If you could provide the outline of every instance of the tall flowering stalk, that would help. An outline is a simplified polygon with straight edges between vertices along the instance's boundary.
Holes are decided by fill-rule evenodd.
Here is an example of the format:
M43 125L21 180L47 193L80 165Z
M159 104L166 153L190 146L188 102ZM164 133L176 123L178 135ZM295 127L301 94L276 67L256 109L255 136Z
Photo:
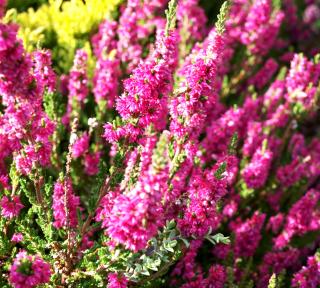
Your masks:
M179 86L177 93L170 101L170 114L172 119L170 127L171 131L181 139L186 136L191 137L195 131L201 131L195 127L200 127L204 124L206 108L208 106L212 107L216 100L215 82L217 75L217 67L219 63L223 48L223 23L218 24L215 31L212 31L209 37L209 43L207 48L200 51L199 52L193 62L184 67L183 74L184 79Z
M120 70L119 68L120 62L118 58L116 47L117 43L115 39L118 22L105 20L99 27L99 32L92 38L92 42L94 46L94 52L97 59L94 80L94 87L93 91L95 96L95 100L98 104L104 100L109 108L113 107L115 99L118 93L119 80L120 74Z
M34 53L34 66L33 68L31 56L25 54L21 41L16 38L17 28L14 24L7 25L0 23L1 34L0 71L2 78L0 86L0 91L2 98L2 102L5 107L4 113L1 116L1 122L0 132L1 136L4 140L1 145L6 145L2 150L7 151L6 157L12 153L15 159L16 165L20 173L25 174L30 174L32 170L38 166L48 166L50 163L50 156L52 145L50 141L50 137L53 133L55 125L48 117L41 107L42 99L45 89L54 90L55 76L50 66L51 62L49 53L41 51Z
M177 49L174 29L175 23L175 2L171 2L167 16L168 17L166 30L162 32L157 41L152 56L142 63L134 70L131 78L124 82L125 93L117 100L117 109L122 117L127 122L123 127L115 128L123 134L117 135L110 123L105 125L105 137L109 142L118 141L122 138L132 141L137 140L139 136L142 136L146 128L152 126L161 130L163 120L162 117L166 115L166 111L156 107L166 107L167 100L172 80L171 76L176 63L176 51ZM164 223L163 212L161 201L166 189L166 180L167 174L162 167L159 171L154 170L152 160L150 163L150 157L152 157L152 150L155 146L155 137L149 136L142 145L145 154L146 163L142 157L140 176L137 182L133 188L125 194L121 194L113 200L113 207L109 215L105 215L104 225L108 234L114 242L123 244L129 249L136 251L140 250L146 247L148 240L156 234L158 229ZM122 223L120 226L114 223Z
M116 108L122 118L124 123L118 127L108 122L105 126L105 131L104 136L108 142L113 143L122 139L127 139L131 142L138 140L148 126L153 125L155 128L164 126L163 119L166 112L165 109L172 81L172 74L176 65L177 49L177 40L175 32L170 25L166 30L161 33L155 45L155 49L150 57L140 64L133 72L131 77L124 81L124 93L117 99Z
M63 120L64 124L70 124L69 122L75 117L79 116L80 111L84 104L85 99L88 95L88 90L87 67L87 61L88 57L87 53L83 50L79 49L76 52L74 59L73 66L70 72L68 79L68 87L67 85L69 95L68 96L68 104L66 113Z

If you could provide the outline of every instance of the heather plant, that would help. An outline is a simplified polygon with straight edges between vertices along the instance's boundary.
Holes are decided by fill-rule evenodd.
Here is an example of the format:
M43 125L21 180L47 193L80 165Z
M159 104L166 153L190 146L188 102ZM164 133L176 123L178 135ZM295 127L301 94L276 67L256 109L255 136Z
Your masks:
M128 0L120 3L113 1L47 1L35 3L34 10L28 10L16 3L16 10L6 10L7 1L0 2L0 287L118 287L283 288L320 288L320 161L319 106L320 80L319 27L320 4L316 1L229 0L223 3L217 15L210 13L210 3L206 3L207 11L198 0Z

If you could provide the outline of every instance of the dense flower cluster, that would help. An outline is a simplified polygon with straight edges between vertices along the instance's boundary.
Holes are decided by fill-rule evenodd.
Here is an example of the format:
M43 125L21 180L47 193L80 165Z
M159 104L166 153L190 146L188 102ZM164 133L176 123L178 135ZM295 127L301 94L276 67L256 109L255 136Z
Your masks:
M313 288L318 287L320 284L320 261L319 256L315 255L316 256L309 257L307 262L307 266L302 267L302 269L294 275L292 282L293 287L297 287L306 288L308 287Z
M13 196L10 200L7 196L3 196L3 197L0 202L1 211L1 215L6 218L10 218L8 219L15 217L19 215L20 211L24 206L21 202L19 196Z
M26 251L22 251L17 254L11 267L10 272L9 278L11 282L15 288L24 288L22 287L30 288L35 287L41 284L48 283L51 275L50 265L37 255L33 256L27 254Z
M248 46L249 50L255 54L263 55L267 53L269 49L273 46L276 39L277 34L284 16L282 11L274 11L272 8L272 4L273 4L271 0L256 0L253 4L249 11L245 21L244 27L244 31L241 35L241 39L242 43Z
M252 287L263 288L275 287L320 288L320 140L319 136L320 102L320 27L319 23L320 7L318 1L229 0L222 5L218 16L212 13L218 9L216 1L180 0L129 0L122 3L99 24L93 18L94 26L73 27L66 18L65 33L55 31L62 25L60 14L72 7L86 7L89 17L106 1L54 1L41 5L42 1L33 1L39 6L35 16L47 9L45 16L56 11L48 27L38 27L39 43L36 48L25 40L26 27L20 28L15 22L25 15L6 10L7 1L0 2L0 287L105 287L114 288L137 287L171 287L194 288ZM68 34L75 35L68 51L66 40L58 38ZM72 53L73 66L65 58L58 56ZM17 1L9 1L8 7L14 6ZM34 31L34 21L29 30ZM210 25L217 18L215 26Z
M119 277L116 273L112 273L108 275L108 288L126 288L127 286L127 279L124 277Z
M28 174L38 166L48 166L50 163L50 156L52 145L49 138L53 133L55 126L42 109L42 101L45 88L52 89L55 76L51 68L50 54L44 51L35 52L33 56L25 54L21 41L16 37L18 27L12 24L8 25L0 23L0 74L2 79L0 83L0 93L2 97L2 103L5 108L0 119L0 133L1 139L0 143L3 166L6 158L13 154L17 168L22 174ZM34 59L34 67L31 60ZM1 175L7 172L1 171Z

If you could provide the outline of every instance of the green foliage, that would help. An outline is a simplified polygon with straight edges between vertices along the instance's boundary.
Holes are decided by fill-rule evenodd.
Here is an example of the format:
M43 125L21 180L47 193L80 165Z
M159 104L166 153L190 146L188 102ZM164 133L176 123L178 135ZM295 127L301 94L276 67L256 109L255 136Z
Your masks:
M276 274L273 274L269 280L268 288L277 288L277 279Z
M228 149L229 156L230 155L235 155L237 150L238 140L238 134L236 131L232 136Z
M219 35L223 34L225 30L225 22L227 18L227 16L229 9L229 1L225 1L221 7L220 9L220 13L218 15L218 19L216 23L216 30Z
M255 190L247 187L246 183L243 181L241 181L239 187L240 185L240 193L241 197L246 198L244 199L248 198L253 197Z
M49 1L47 0L9 0L7 6L8 9L13 9L11 8L17 9L18 12L22 12L25 11L30 8L36 9L42 5L43 4L45 4Z
M62 103L61 95L57 93L50 93L46 91L44 95L43 103L45 111L51 120L57 120L59 115L61 115L62 109L61 105Z
M209 241L214 245L221 243L224 244L230 244L230 240L229 237L225 237L223 234L219 233L213 235L212 232L212 230L211 227L205 237L205 239Z
M280 0L272 0L273 7L275 11L277 11L281 9L282 2L281 4L282 1Z
M16 190L19 184L20 178L19 180L19 176L17 172L16 167L14 163L12 163L10 167L9 177L10 177L12 188L13 191L17 191Z
M156 171L160 171L165 168L168 162L168 159L166 153L168 149L168 137L164 132L160 137L155 150L153 154L152 161L153 169Z
M176 24L176 14L177 4L177 0L171 0L168 5L168 9L165 11L167 20L166 24L165 33L167 36L169 32L169 31L174 29Z
M223 175L226 171L227 166L226 162L223 162L218 168L215 172L214 177L215 175L216 179L220 180L225 176Z
M0 255L4 255L9 251L10 247L10 243L8 239L5 234L5 232L7 229L7 222L5 218L1 217L0 218Z
M87 208L89 213L93 213L94 212L96 208L98 203L99 192L102 187L105 183L105 179L107 172L107 168L106 164L102 161L101 160L99 167L99 173L96 175L95 180L95 184L93 188L90 192L90 196L88 200L88 206Z
M152 280L157 278L166 273L169 268L180 258L182 254L181 250L183 246L189 246L189 242L181 236L180 232L176 228L176 224L173 220L167 222L163 230L164 231L159 231L158 236L150 240L148 248L132 255L128 260L127 266L125 274L128 279L135 282L140 285L147 283Z
M123 271L123 274L131 281L140 287L146 287L154 280L167 272L168 269L181 257L182 253L181 249L189 244L188 240L184 239L180 234L176 227L175 221L168 221L162 231L159 231L157 236L151 239L147 248L137 253L130 252L119 247L113 250L109 250L109 248L101 246L101 243L97 243L96 245L86 252L78 267L79 268L69 280L73 283L78 283L85 279L86 286L90 283L95 283L96 287L106 287L102 286L105 281L107 272L116 272ZM102 237L101 241L109 240Z

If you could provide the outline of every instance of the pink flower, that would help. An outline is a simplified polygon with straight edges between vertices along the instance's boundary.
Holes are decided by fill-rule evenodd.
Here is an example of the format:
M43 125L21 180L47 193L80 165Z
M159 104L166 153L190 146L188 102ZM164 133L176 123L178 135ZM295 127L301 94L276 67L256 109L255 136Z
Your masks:
M215 245L212 251L213 255L219 259L222 260L227 258L231 250L231 246L232 245L219 243Z
M24 238L22 234L20 233L14 233L11 239L12 242L16 242L17 243L23 241L23 237Z
M128 281L125 276L118 275L117 273L109 273L108 276L108 283L107 288L125 288L127 287L127 283Z
M262 133L263 125L261 122L250 121L248 124L247 129L247 134L243 147L243 154L248 157L251 157L261 144L264 138Z
M253 157L250 163L246 166L242 172L242 175L245 182L249 188L252 188L257 189L262 187L265 183L266 182L273 157L273 153L269 150L262 151L262 149L258 149L253 156Z
M249 84L250 84L254 85L259 89L263 88L271 79L277 70L279 66L277 62L272 58L269 58L264 64L260 70L249 80Z
M116 40L115 40L117 29L118 24L116 21L104 20L99 26L99 30L97 34L95 34L92 38L92 44L94 48L94 53L97 58L101 57L102 58L106 56L110 51L116 48Z
M10 188L9 180L9 176L7 175L0 175L0 186L1 184L3 188L9 190Z
M12 285L16 288L30 288L38 286L38 285L48 283L50 279L51 274L50 265L37 255L34 256L28 255L26 251L20 251L16 256L12 265L10 269L9 279Z
M279 182L285 187L289 187L293 185L306 176L306 171L308 163L304 163L301 161L298 160L300 159L295 158L292 162L284 166L280 166L277 171L276 175Z
M23 150L22 148L20 152L20 153L15 155L14 158L16 165L17 169L21 174L28 175L32 172L32 169L36 167L37 163L38 164L44 167L49 166L51 162L50 158L52 146L51 142L44 140L44 142L39 141L37 144L33 145L26 145Z
M208 278L206 280L208 286L206 287L215 288L224 288L227 278L227 274L225 268L221 265L217 265L210 266Z
M220 216L217 210L217 202L226 192L226 184L225 180L217 180L212 174L214 173L210 171L201 172L203 171L195 171L190 181L190 187L188 190L188 194L189 200L184 212L183 218L178 220L178 225L183 234L189 236L193 235L197 237L204 237L210 228L215 229L218 225L220 221Z
M279 31L280 26L284 17L283 11L272 11L272 0L255 0L253 4L250 9L244 26L244 30L241 35L241 40L243 44L247 45L250 51L255 54L264 55L271 49L274 44Z
M92 233L88 232L90 233L85 234L82 239L80 250L82 252L83 252L88 249L92 248L94 245L94 241L90 239L90 237Z
M276 80L271 84L269 88L266 92L263 97L263 104L266 110L266 114L270 117L276 110L279 105L284 98L285 88L285 84L283 80Z
M270 217L269 222L267 226L267 229L269 229L275 234L279 232L283 224L284 219L284 215L281 213L278 214L274 216Z
M234 231L235 235L235 245L234 249L236 257L249 257L253 256L257 248L262 237L261 232L265 219L266 215L255 212L255 214L249 219L242 221L238 218L235 222L230 223L230 228Z
M167 113L166 109L167 105L168 95L172 87L172 73L177 63L177 37L174 31L170 31L168 37L162 33L157 40L155 49L151 56L143 62L138 65L134 70L132 76L124 81L124 93L116 100L116 108L122 118L126 123L120 127L115 129L109 122L105 127L106 130L104 135L107 141L112 142L124 136L135 141L138 136L143 133L145 128L152 124L158 129L162 128L165 124L164 117Z
M98 104L102 99L107 101L108 108L112 108L114 104L115 99L118 94L119 79L121 72L119 68L120 64L116 50L117 43L116 42L117 22L105 20L100 24L98 33L92 37L92 43L94 47L94 52L97 58L95 73L93 81L93 90L96 102Z
M96 175L99 171L99 166L101 154L101 152L96 152L94 153L89 153L85 155L84 159L85 173L88 175Z
M112 108L115 102L115 100L118 94L119 78L121 74L119 68L120 63L117 58L111 59L98 59L96 66L95 75L93 81L94 86L93 91L95 98L96 103L100 103L103 100L105 100L108 108Z
M244 124L244 117L245 111L240 108L238 109L230 108L223 114L218 119L214 119L206 128L206 137L203 141L203 145L211 158L216 159L221 155L227 154L229 144L232 137L237 131L238 133L240 129Z
M304 12L303 19L304 22L310 25L314 24L320 16L320 10L317 4L311 4L307 6ZM311 28L316 29L318 28L311 26Z
M223 36L216 33L213 29L209 36L210 41L207 48L200 51L191 63L187 63L183 70L183 75L185 79L180 85L181 93L171 99L169 107L172 120L170 126L170 130L180 138L190 134L196 131L201 131L201 129L206 117L206 111L213 107L216 101L216 86L217 68L220 61L224 45L224 40Z
M301 270L294 274L294 276L292 280L292 285L293 287L304 288L315 288L319 287L320 283L320 259L318 254L315 254L317 255L308 258L307 262L307 266L303 266Z
M137 251L146 248L148 242L157 232L159 228L163 225L165 220L162 201L168 190L168 186L167 182L168 176L166 167L154 169L151 161L156 141L155 137L147 138L140 155L141 159L140 166L140 175L135 184L128 187L126 193L120 194L117 193L109 194L103 198L101 210L97 214L97 219L102 221L102 227L106 228L106 232L114 243L124 245L128 250Z
M83 133L83 134L81 137L77 138L73 145L72 146L72 154L73 158L78 158L87 152L89 145L90 138L88 134L89 133Z
M119 195L119 192L117 191L111 191L106 195L104 196L99 204L99 206L96 211L95 221L101 221L102 223L102 228L106 228L108 226L110 219L111 212L113 208L115 200Z
M156 182L155 178L150 178L148 179L143 179L143 181L136 184L135 188L131 191L129 195L119 195L114 201L114 205L108 217L104 221L103 225L107 227L106 231L113 241L119 244L123 244L128 250L137 251L146 248L148 240L156 234L158 229L163 223L163 214L161 202L161 184Z
M237 212L238 208L238 203L236 201L232 200L230 201L228 201L227 206L226 204L224 208L223 209L223 215L225 216L232 217Z
M206 26L207 18L204 9L199 5L198 0L184 0L179 2L177 13L177 19L179 22L179 29L184 29L182 33L189 33L191 37L195 40L201 40L205 34L206 30ZM185 21L186 18L189 21Z
M14 196L11 198L10 198L7 196L3 196L1 200L0 199L1 215L6 218L11 219L18 216L20 214L20 210L25 207L24 206L21 202L19 196Z
M257 282L257 288L264 288L268 286L268 283L272 273L278 274L285 269L292 268L296 267L299 262L300 253L298 249L290 248L289 250L283 251L277 251L267 252L263 258L262 263L259 268L259 278Z
M158 19L163 20L155 15L165 9L168 1L166 0L154 0L142 2L138 0L129 0L123 10L119 19L119 23L117 31L118 36L117 49L121 62L125 63L127 64L126 71L129 75L139 64L140 60L142 57L143 48L140 41L146 39L154 32L154 25L160 26L161 31L164 29L161 29L163 25L159 25Z
M21 41L17 39L17 27L13 25L0 24L0 73L1 77L0 86L0 93L2 97L2 103L4 107L0 122L0 138L7 139L7 155L14 152L14 158L18 171L23 174L30 174L35 165L46 166L50 165L50 154L52 146L50 141L50 137L53 133L55 128L54 124L43 111L42 104L44 88L53 89L54 75L50 66L51 64L50 55L45 52L34 52L34 63L32 63L32 58L29 54L25 52Z
M183 257L177 264L174 269L172 273L172 277L179 276L177 277L182 278L185 280L191 281L192 279L196 278L196 275L198 266L196 262L196 257L199 250L203 243L203 241L201 240L193 240L190 242L190 246L189 248Z
M290 69L286 78L286 86L288 92L286 96L288 102L292 105L298 103L302 104L304 109L308 110L314 107L316 99L317 87L317 82L319 78L320 73L319 64L315 65L312 61L308 61L308 59L301 54L296 54L290 64Z
M285 223L284 229L280 235L275 239L274 238L275 247L282 248L289 243L293 236L297 235L301 236L310 231L315 231L320 229L320 215L317 210L317 206L319 202L320 198L320 192L313 189L308 191L305 195L292 206L286 218Z
M106 123L104 126L104 132L103 136L108 142L113 143L118 141L123 137L124 137L126 133L124 128L122 127L116 128L110 123Z

